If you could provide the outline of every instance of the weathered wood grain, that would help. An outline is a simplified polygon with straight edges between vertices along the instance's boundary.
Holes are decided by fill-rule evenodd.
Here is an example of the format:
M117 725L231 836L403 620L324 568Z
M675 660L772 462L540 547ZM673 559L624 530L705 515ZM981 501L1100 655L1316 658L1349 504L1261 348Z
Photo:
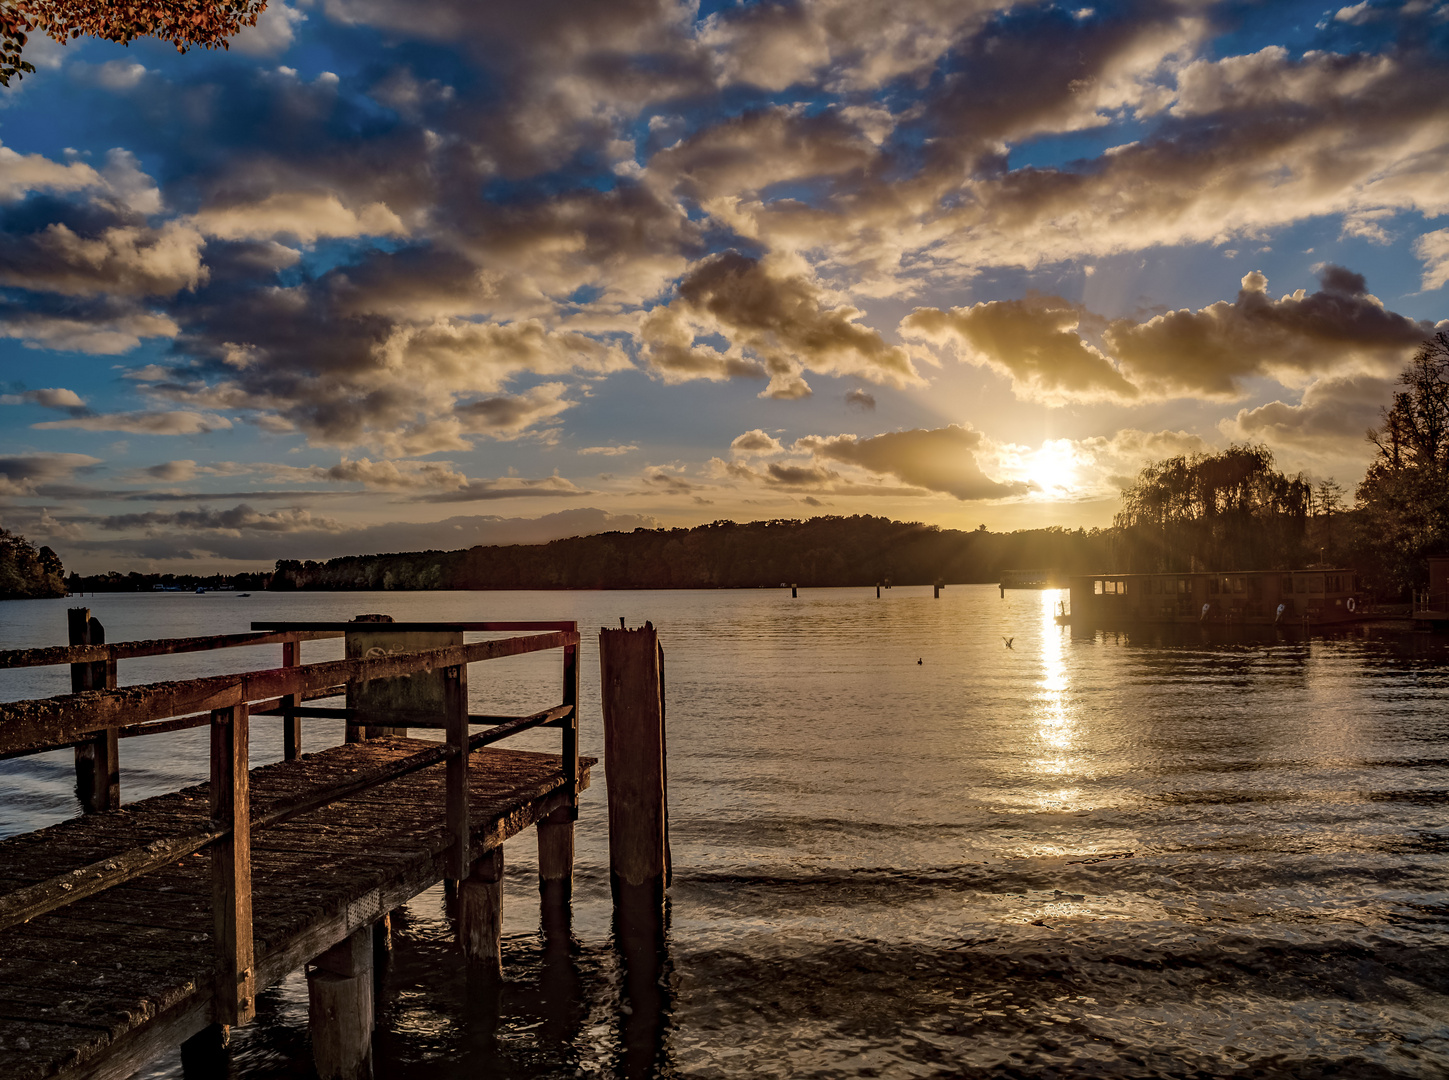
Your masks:
M90 732L279 698L286 695L303 694L350 681L400 677L415 672L577 645L577 632L555 632L485 641L400 655L336 661L187 680L138 685L107 691L95 691L0 704L0 753L16 750L52 748Z
M111 1080L133 1071L216 1021L210 860L204 851L0 933L0 1075L9 1080ZM440 761L372 790L364 790L255 833L251 855L255 989L269 986L442 879L450 841L445 825L446 768ZM201 828L210 821L211 785L200 785L124 807L116 813L79 818L24 836L0 841L0 887L24 870L43 878L105 860L160 838L166 828ZM588 787L590 759L582 758L578 785L568 786L559 756L489 748L469 755L470 861L475 861L550 813L573 806L577 789ZM387 770L445 746L406 738L380 738L251 770L251 823L296 801L298 795ZM121 969L96 962L115 955Z

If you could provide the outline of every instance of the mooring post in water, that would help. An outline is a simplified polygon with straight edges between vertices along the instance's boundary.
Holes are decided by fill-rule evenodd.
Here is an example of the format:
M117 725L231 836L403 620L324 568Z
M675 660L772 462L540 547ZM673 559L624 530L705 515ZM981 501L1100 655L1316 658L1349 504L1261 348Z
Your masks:
M503 875L503 848L499 846L487 852L475 862L468 877L460 882L458 893L458 935L466 960L484 974L501 975L501 943Z
M792 598L798 598L798 586L792 583L791 588Z
M578 724L579 658L577 646L565 646L564 651L562 704L572 706L575 712L564 723L562 734L562 765L570 797L568 805L560 807L539 821L536 827L538 852L539 887L544 906L567 906L571 896L574 855L574 829L578 814Z
M617 904L634 898L646 900L652 905L662 902L668 864L664 712L661 649L652 622L638 630L600 630L601 683L608 790L611 882Z
M878 582L876 586L876 597L877 599L881 598L881 584Z
M373 971L374 929L369 925L359 929L316 958L307 972L309 1003L309 1025L318 1080L372 1080L372 1035L374 1024L374 988Z
M118 733L114 727L94 734L74 748L78 796L86 813L101 812L119 809L120 803L118 749ZM116 665L113 659L71 665L72 692L113 689L116 685ZM91 617L88 607L68 608L68 633L71 646L105 644L105 632L101 622Z

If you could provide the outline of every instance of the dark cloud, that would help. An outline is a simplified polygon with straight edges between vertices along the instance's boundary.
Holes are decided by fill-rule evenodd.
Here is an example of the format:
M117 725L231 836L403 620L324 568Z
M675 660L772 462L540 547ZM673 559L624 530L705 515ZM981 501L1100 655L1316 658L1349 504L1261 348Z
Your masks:
M505 477L494 480L472 480L459 489L417 496L417 501L437 503L496 500L514 498L561 497L579 497L597 494L592 491L578 487L571 480L556 475L535 479Z
M1326 378L1311 383L1304 391L1298 405L1275 401L1250 409L1242 409L1230 420L1223 421L1223 430L1231 438L1266 443L1275 447L1305 449L1320 454L1361 455L1366 445L1366 432L1381 423L1381 410L1391 402L1396 380L1364 375L1339 378Z
M845 396L846 406L863 411L875 412L876 400L873 394L858 388L847 392Z
M1368 293L1363 276L1331 265L1323 270L1320 289L1310 294L1301 290L1275 300L1268 292L1268 280L1258 271L1245 276L1235 302L1222 301L1196 311L1179 310L1140 323L1129 320L1112 321L1102 338L1136 383L1161 396L1198 394L1221 398L1239 397L1243 379L1261 374L1294 382L1302 377L1354 369L1386 375L1398 370L1412 348L1433 332L1433 324L1390 312L1378 298Z
M78 453L35 453L22 455L0 457L0 497L34 495L46 485L69 479L78 471L101 464L100 459Z
M982 447L982 434L959 424L937 429L919 429L884 434L870 438L842 435L830 437L808 436L797 441L795 450L810 453L819 461L832 461L858 466L874 473L893 476L906 483L951 495L960 500L980 500L1025 494L1030 488L1025 482L999 482L986 476L977 463L976 454Z
M808 396L811 391L802 374L806 370L839 375L850 374L893 385L907 385L921 381L903 347L888 345L878 332L857 322L863 312L846 304L833 305L822 288L800 273L783 271L733 250L710 258L695 267L679 284L678 295L664 312L654 311L644 323L645 356L667 372L687 371L671 358L657 359L653 352L653 340L675 347L687 337L693 355L726 363L731 357L692 345L693 336L719 332L737 349L762 363L771 380L763 396L787 399ZM692 333L681 333L680 324L692 326ZM722 367L715 368L723 374L737 374Z
M1055 297L1032 293L1022 300L981 303L969 308L936 309L919 307L902 321L901 330L905 335L955 349L973 361L989 366L1010 378L1018 396L1058 404L1068 400L1133 400L1139 392L1106 357L1078 334L1084 321L1094 321L1084 307Z

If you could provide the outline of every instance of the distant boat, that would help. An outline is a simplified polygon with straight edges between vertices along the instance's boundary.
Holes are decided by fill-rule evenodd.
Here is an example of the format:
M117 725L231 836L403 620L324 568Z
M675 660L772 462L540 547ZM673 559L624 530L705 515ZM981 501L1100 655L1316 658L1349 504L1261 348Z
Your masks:
M240 593L237 598L244 598L249 597L252 595L249 593Z
M202 586L198 586L195 591L195 595L202 595L206 593L206 589Z
M1087 627L1110 627L1134 623L1170 624L1181 623L1271 625L1347 623L1365 618L1353 569L1316 566L1311 568L1279 571L1177 572L1072 576L1069 597L1072 625Z

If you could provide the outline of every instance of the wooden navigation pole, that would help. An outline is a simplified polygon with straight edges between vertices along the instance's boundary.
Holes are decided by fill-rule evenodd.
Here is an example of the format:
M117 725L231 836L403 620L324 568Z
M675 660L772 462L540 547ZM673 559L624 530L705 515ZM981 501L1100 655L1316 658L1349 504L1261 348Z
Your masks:
M95 733L74 748L78 796L86 813L101 812L120 809L120 791L117 729L110 728ZM72 692L113 689L116 685L116 665L113 659L71 665ZM91 616L88 607L68 608L68 631L70 645L101 645L105 643L105 632L101 623Z
M668 871L667 806L662 652L652 622L639 629L600 629L601 690L608 789L611 884L617 902L636 899L662 900Z

